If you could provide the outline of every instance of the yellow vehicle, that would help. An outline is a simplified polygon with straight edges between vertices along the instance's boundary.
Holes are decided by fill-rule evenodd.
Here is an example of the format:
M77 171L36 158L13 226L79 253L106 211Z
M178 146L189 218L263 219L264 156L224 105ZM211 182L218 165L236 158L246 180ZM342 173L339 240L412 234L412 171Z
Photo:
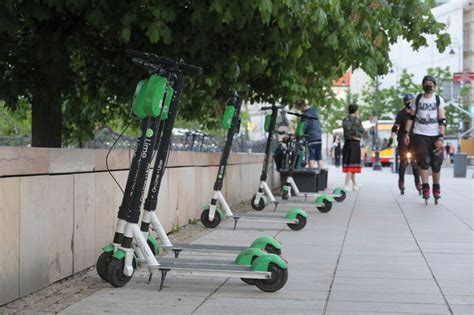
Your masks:
M380 151L380 161L383 166L389 166L393 163L394 159L395 151L394 147L388 147L388 142L390 138L391 134L391 129L395 121L382 120L378 122L378 127L377 131L378 137L378 143L375 142L375 123L372 124L368 131L369 137L369 142L367 145L368 150L364 160L365 165L371 166L375 160L375 148L377 143Z
M391 129L394 123L394 121L383 120L378 122L378 143L380 150L380 162L384 165L390 165L393 163L394 155L394 148L389 148L387 145L391 135ZM363 121L362 124L365 131L363 138L361 140L361 162L366 166L371 166L375 160L375 123L370 121ZM342 141L343 137L343 128L338 128L333 130L333 140L338 135Z

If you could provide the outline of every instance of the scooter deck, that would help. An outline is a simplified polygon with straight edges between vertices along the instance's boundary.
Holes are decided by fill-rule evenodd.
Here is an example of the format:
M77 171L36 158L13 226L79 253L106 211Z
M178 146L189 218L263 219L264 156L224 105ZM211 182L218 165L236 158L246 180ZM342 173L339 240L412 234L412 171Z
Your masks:
M234 253L239 252L239 253L248 248L249 247L241 246L220 245L200 244L178 243L174 243L172 247L168 248L174 251L180 251L201 252L206 253L210 252L223 253Z
M203 261L188 259L160 258L159 262L160 266L150 266L149 269L157 269L161 271L170 271L198 276L219 276L237 278L262 279L271 279L271 272L252 271L250 266L246 266L223 263L222 264L212 263L207 260L201 260Z
M238 214L234 214L233 216L234 220L243 221L257 222L276 223L297 223L297 219L289 219L282 217L278 214L274 214L268 213L269 214L248 215L242 216Z

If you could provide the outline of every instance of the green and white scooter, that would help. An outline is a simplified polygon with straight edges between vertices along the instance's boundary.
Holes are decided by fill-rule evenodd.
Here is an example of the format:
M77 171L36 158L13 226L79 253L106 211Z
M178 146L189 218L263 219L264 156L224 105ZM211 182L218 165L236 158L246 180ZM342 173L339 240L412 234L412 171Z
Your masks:
M208 228L214 228L218 226L223 219L227 216L234 219L234 229L236 228L239 221L246 221L262 223L279 223L286 224L291 230L299 231L305 227L307 220L307 216L306 212L298 208L288 211L284 218L279 217L272 214L255 216L251 215L242 216L234 214L222 193L222 189L227 163L230 153L234 136L238 129L240 124L240 113L242 100L238 96L235 102L229 104L226 109L224 116L224 128L227 129L227 138L221 158L217 176L214 185L214 192L209 207L202 212L201 217L201 221L204 226ZM219 204L222 208L218 207Z
M218 245L210 244L199 244L177 243L172 244L160 222L156 212L158 200L158 193L160 189L161 183L165 170L164 166L166 163L167 154L156 158L147 197L144 203L144 212L141 224L141 230L146 238L148 243L154 253L159 253L160 248L174 251L176 259L181 252L194 252L210 254L213 253L239 254L244 251L248 250L249 247L241 246ZM281 255L282 248L282 244L271 236L262 236L253 241L249 248L259 249L265 252ZM224 124L231 124L234 104L239 103L238 96L233 96L228 101L227 110L224 116ZM150 227L156 232L159 242L149 233ZM139 261L144 261L142 253L137 253Z
M142 120L142 135L138 140L128 179L122 204L119 210L119 218L113 243L106 246L97 263L98 274L105 270L106 274L105 279L114 286L119 287L126 285L131 278L137 265L137 254L141 253L150 273L149 282L155 270L161 272L161 291L167 272L172 272L204 276L211 276L234 277L244 279L249 279L259 288L264 291L273 292L279 290L286 284L288 273L288 265L281 257L274 254L255 254L260 249L251 249L239 256L235 263L229 264L195 260L188 260L172 258L163 258L157 259L138 225L140 210L150 163L154 147L160 135L157 158L165 162L168 151L173 125L178 111L179 99L183 86L185 74L202 72L200 68L158 56L134 51L127 51L128 55L132 57L132 61L145 67L153 74L148 80L138 85L134 105L134 114L146 113L146 117L139 116ZM169 104L169 111L161 110Z
M251 200L251 205L254 210L259 211L263 210L270 202L274 203L274 207L273 211L276 211L279 205L294 205L307 206L313 204L321 212L327 212L331 209L333 200L329 195L325 194L316 197L314 202L295 201L280 199L276 199L271 190L266 182L267 179L268 167L271 154L271 145L275 131L277 118L279 109L284 109L284 106L277 106L274 105L270 106L261 107L261 110L271 110L271 114L265 117L265 129L268 133L264 161L260 178L260 184L257 192ZM294 187L293 189L295 193L299 193L295 183L291 176L287 176L290 178L290 187ZM310 119L312 117L298 113ZM294 185L291 185L292 180Z

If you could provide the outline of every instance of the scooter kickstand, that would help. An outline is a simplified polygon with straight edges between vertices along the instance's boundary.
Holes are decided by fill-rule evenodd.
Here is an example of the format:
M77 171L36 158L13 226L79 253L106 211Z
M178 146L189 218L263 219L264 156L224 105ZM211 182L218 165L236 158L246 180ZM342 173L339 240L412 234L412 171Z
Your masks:
M174 253L174 257L177 258L179 258L179 255L182 250L181 248L175 248L177 249L173 249Z
M161 269L161 279L159 291L161 292L164 285L164 284L166 278L167 272L171 269Z
M147 283L148 284L150 284L153 276L153 274L154 273L150 272L149 277Z
M273 212L276 212L277 208L278 208L279 202L274 202L274 206L275 204Z
M240 218L240 216L233 216L234 220L234 226L233 230L236 230L236 228L238 221Z

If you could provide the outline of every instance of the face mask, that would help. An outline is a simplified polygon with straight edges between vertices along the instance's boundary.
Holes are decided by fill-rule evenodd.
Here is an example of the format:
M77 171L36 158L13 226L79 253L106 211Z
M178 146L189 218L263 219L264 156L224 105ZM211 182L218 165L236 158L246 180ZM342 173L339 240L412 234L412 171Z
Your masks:
M425 85L424 84L423 89L426 93L429 93L433 91L433 86L429 85Z

